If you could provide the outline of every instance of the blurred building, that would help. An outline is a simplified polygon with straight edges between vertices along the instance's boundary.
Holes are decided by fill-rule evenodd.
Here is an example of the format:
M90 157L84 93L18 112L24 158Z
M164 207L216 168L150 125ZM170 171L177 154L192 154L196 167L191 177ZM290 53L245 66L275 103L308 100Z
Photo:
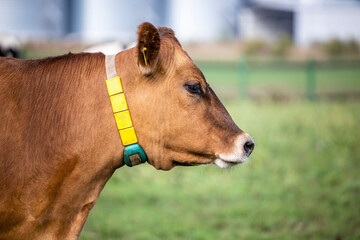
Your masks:
M234 38L237 34L237 14L240 0L219 1L215 0L134 0L130 1L124 0L34 0L0 0L0 8L2 12L0 16L0 32L6 32L24 38L57 38L64 37L79 38L88 42L95 42L118 39L129 41L135 39L137 26L147 20L157 26L169 26L175 30L180 40L189 42L212 41L227 38Z
M161 25L165 24L167 1L157 0L134 0L130 1L122 0L101 0L103 1L90 0L0 0L0 9L2 9L0 16L0 31L23 38L37 39L42 38L59 38L68 37L79 38L88 41L103 41L108 39L121 38L128 38L130 34L133 36L138 24L144 21L150 21L157 25Z
M168 26L174 29L179 39L183 42L198 42L254 38L260 37L270 41L280 34L285 33L292 37L297 44L307 45L315 41L324 41L336 37L342 39L354 38L360 41L360 29L357 25L360 20L360 1L352 0L229 0L223 1L211 0L103 0L0 0L0 32L14 35L23 39L56 38L69 38L80 39L89 43L115 40L128 42L136 40L136 27L146 20L157 26Z
M30 38L53 37L61 37L66 31L67 14L66 7L67 2L63 0L53 0L49 1L45 0L34 0L30 1L22 0L0 0L0 7L1 11L0 18L0 32L14 35L21 38Z
M168 1L160 0L134 0L130 1L124 0L104 0L100 1L96 0L80 0L74 1L68 0L68 8L71 13L71 20L69 24L68 33L73 36L78 37L87 41L95 42L113 39L121 39L125 41L134 40L135 35L138 25L146 21L152 22L155 26L166 25L167 21L167 17Z
M228 0L224 1L214 0L170 0L169 3L168 25L175 30L177 35L182 42L200 42L224 40L237 38L238 34L237 17L243 1L239 0Z
M249 0L246 7L242 8L239 14L239 23L241 37L246 38L263 38L267 40L272 40L281 34L289 34L297 45L307 46L314 42L322 42L334 38L345 40L354 39L360 42L360 28L358 24L360 21L360 1L350 0Z

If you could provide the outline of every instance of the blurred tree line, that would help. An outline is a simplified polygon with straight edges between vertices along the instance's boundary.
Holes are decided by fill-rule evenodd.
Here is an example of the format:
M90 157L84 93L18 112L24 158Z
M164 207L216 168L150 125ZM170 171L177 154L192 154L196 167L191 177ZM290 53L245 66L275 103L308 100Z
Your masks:
M290 54L293 50L297 48L293 42L290 36L286 34L282 34L277 37L274 41L268 42L260 38L254 39L249 41L245 41L244 45L243 52L246 56L264 56L262 55L271 56L284 57ZM332 58L341 57L360 57L359 44L355 39L345 40L341 40L337 38L329 40L325 42L315 42L309 47L310 51L315 51L320 52L321 55Z

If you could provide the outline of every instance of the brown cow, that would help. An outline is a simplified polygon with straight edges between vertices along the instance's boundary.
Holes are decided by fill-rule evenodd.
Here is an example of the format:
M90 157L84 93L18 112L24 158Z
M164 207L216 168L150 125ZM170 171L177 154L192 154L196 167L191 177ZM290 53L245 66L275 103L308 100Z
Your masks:
M88 215L105 184L117 168L123 166L124 149L116 127L106 87L105 56L100 53L94 54L70 54L58 57L35 60L19 60L1 57L0 64L0 214L0 239L77 239ZM157 29L148 22L139 26L137 47L116 54L116 69L121 79L139 142L148 156L148 162L157 169L168 170L177 165L194 165L214 163L220 167L229 167L245 161L250 154L254 146L251 138L237 127L215 94L206 82L202 73L182 48L171 29L161 27ZM141 50L147 47L146 56Z

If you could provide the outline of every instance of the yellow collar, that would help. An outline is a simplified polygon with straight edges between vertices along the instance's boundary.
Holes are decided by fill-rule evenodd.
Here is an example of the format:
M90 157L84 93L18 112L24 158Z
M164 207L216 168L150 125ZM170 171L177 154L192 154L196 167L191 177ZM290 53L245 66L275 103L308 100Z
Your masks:
M106 84L116 123L124 148L124 161L126 165L131 166L137 165L146 162L147 158L145 153L138 143L137 137L133 125L125 96L121 82L120 77L116 74L115 59L115 55L105 55L105 61L106 71L107 77Z

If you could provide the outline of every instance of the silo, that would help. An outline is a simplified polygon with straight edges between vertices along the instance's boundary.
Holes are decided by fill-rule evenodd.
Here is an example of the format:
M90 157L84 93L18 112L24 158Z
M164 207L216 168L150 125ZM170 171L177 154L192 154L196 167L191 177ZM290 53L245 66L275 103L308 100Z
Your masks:
M235 0L222 1L214 0L172 0L170 5L169 20L170 25L176 32L178 38L183 42L202 42L222 40L232 38L237 35L237 12L240 5L241 1Z
M81 36L86 41L91 42L95 42L118 39L119 40L123 40L132 41L136 39L137 26L145 21L151 22L155 25L164 25L166 22L166 11L165 11L168 1L158 0L153 0L149 1L143 0L134 0L130 1L122 0L104 0L100 1L96 0L81 0L72 2L73 6L73 22L72 33Z

